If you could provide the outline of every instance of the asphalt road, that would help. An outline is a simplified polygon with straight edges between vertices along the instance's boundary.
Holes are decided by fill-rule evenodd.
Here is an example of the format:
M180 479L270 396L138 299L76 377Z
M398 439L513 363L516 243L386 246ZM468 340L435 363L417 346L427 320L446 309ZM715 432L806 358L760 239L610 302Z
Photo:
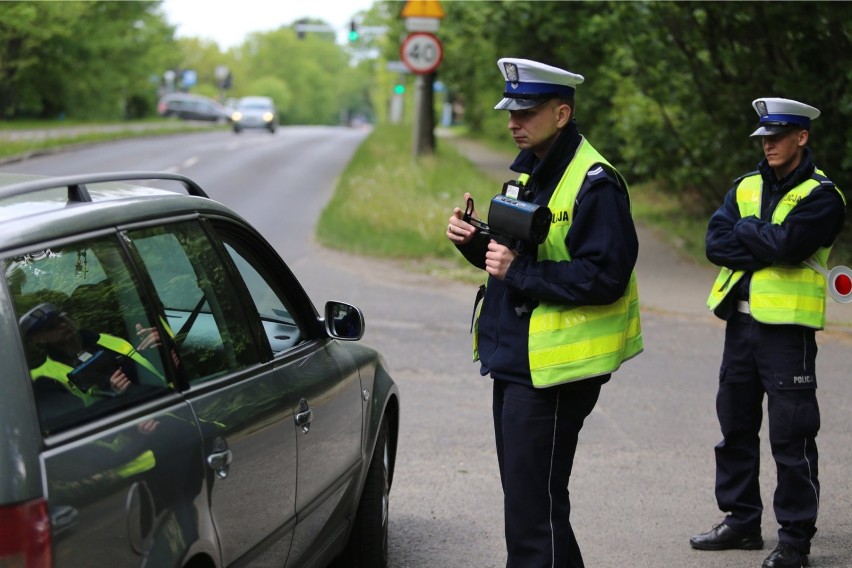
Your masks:
M258 226L282 254L318 306L328 298L353 302L364 310L368 327L364 341L382 350L403 397L400 445L390 510L390 565L395 568L504 567L502 504L490 416L491 384L471 361L469 326L475 286L447 281L407 263L354 257L315 246L312 238L315 221L336 180L364 133L345 129L284 128L273 136L258 132L235 137L226 131L116 143L10 164L0 169L48 174L121 169L157 169L179 171L196 179L213 197L226 202ZM774 467L765 443L762 474L765 551L700 552L689 549L688 537L722 520L713 498L713 448L720 436L715 416L715 388L721 354L723 325L704 309L704 300L715 275L714 268L681 259L648 228L640 228L639 280L645 352L624 365L605 388L581 435L571 486L575 530L588 567L757 567L775 543L775 524L771 510ZM819 335L818 372L823 425L820 433L822 506L810 564L817 567L852 566L852 506L850 502L852 461L852 383L846 381L852 306L831 307L829 329ZM508 159L457 140L439 139L439 143L455 143L497 183L506 179Z

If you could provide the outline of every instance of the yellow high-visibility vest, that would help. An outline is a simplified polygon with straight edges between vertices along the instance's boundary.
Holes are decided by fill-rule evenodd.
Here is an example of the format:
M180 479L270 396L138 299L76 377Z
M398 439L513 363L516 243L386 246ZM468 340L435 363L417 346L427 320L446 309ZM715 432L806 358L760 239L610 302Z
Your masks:
M795 324L822 330L825 324L826 283L823 274L803 264L796 266L774 265L755 271L752 276L749 293L750 313L755 320L769 324ZM736 199L741 218L752 216L760 218L763 182L759 173L743 177L736 189ZM815 171L822 179L809 178L789 191L774 210L771 219L772 224L780 225L795 206L823 183L829 183L820 170ZM715 310L745 274L742 270L736 271L723 267L713 285L706 304L710 310ZM822 247L811 257L826 269L831 247ZM845 199L840 191L835 188L841 197L845 204Z
M528 343L530 367L533 387L542 388L607 374L617 370L624 361L640 353L643 347L639 314L638 289L634 272L623 296L611 304L599 306L575 306L541 301L531 314ZM565 245L565 240L572 221L575 199L588 172L597 164L604 164L616 170L583 138L576 154L553 193L548 204L553 214L552 224L546 240L538 248L539 260L570 261L571 257ZM529 176L521 175L518 181L525 182Z

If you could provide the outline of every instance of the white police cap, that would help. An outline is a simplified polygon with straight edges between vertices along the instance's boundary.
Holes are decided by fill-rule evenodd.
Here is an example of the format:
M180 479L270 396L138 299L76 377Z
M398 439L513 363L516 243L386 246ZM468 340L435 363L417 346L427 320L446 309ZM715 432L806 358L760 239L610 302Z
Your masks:
M794 100L782 98L760 98L753 101L752 105L759 116L759 127L749 136L769 136L781 133L793 127L800 127L810 131L811 119L816 119L820 114L819 110L809 105Z
M573 98L576 86L584 81L584 76L555 67L527 59L509 58L500 58L498 62L498 66L502 73L506 82L504 97L494 108L498 110L519 110L531 108L549 99L556 97Z

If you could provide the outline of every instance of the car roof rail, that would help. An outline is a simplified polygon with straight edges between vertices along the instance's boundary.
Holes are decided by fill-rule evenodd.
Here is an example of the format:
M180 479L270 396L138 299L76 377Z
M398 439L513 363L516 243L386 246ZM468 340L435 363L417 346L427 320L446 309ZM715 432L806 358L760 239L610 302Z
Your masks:
M159 180L176 181L181 183L186 190L188 195L209 198L205 191L193 180L180 174L166 172L144 171L130 171L126 172L110 172L53 177L44 177L0 187L0 199L13 197L43 190L59 188L65 186L68 190L68 202L91 202L92 199L85 185L122 181Z

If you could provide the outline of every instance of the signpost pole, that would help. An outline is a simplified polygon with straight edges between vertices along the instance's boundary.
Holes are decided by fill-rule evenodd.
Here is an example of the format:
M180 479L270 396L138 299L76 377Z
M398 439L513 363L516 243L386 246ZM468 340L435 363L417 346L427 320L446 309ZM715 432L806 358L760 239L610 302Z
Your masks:
M415 156L434 154L436 148L434 130L435 126L434 113L434 84L435 72L418 75L415 81L415 116L413 150Z
M415 156L435 154L434 83L437 69L443 56L441 41L432 33L439 29L440 19L444 17L444 12L438 0L408 0L401 13L406 20L406 28L412 33L406 38L401 47L401 60L412 72L417 74L414 91L414 112L413 151Z

